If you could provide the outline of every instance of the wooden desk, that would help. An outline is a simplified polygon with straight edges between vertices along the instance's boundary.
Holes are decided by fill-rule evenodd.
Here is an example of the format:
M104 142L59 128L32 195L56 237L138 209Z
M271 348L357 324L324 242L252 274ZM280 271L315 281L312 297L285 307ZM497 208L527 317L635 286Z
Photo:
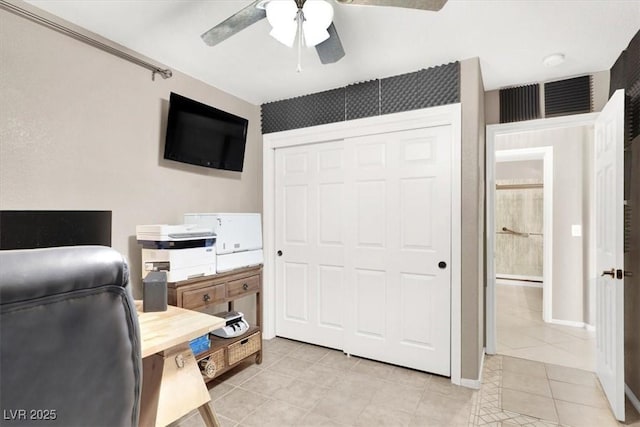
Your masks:
M142 302L137 300L136 305L139 318L143 364L143 379L140 418L140 427L157 427L169 424L197 407L207 427L218 427L219 423L214 413L209 406L210 396L194 356L189 346L189 341L224 326L224 319L193 311L171 306L165 312L142 312Z
M246 333L238 337L228 338L210 337L210 349L195 356L200 360L207 358L216 364L215 377L204 379L209 382L219 375L237 366L244 361L254 357L257 364L261 364L262 356L262 335L261 331L262 309L262 265L246 267L212 275L176 282L168 282L168 303L175 306L198 311L208 310L220 304L227 304L228 311L233 311L235 301L255 294L255 322Z

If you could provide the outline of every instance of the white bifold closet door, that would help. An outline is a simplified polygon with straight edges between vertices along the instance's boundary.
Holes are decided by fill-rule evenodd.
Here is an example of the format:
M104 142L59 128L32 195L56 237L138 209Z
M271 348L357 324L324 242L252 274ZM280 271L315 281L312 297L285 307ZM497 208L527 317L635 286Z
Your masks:
M439 126L280 149L276 149L276 248L281 254L276 260L276 333L280 336L340 349L351 354L450 376L451 220L451 126Z

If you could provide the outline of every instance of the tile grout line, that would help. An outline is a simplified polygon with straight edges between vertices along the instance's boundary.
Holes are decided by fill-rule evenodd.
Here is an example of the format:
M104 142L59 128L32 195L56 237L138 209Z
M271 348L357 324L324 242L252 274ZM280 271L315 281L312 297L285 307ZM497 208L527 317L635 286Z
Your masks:
M548 363L544 363L543 365L545 370L545 377L547 380L548 386L550 391L553 404L553 406L556 416L557 420L557 424L559 425L561 424L560 419L559 412L557 406L556 401L553 390L551 386L551 380L549 377L549 373L547 367Z

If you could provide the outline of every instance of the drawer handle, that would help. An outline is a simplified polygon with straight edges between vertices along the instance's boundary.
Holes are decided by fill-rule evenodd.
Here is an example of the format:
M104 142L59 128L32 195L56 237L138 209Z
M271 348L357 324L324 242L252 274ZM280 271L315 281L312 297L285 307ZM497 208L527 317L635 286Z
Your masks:
M179 354L175 356L175 360L176 364L179 369L184 368L185 364L185 360L183 355L181 354Z
M243 290L247 290L249 286L248 285L247 283L244 283L242 287L243 287Z
M203 301L206 302L208 302L211 298L209 294L205 294L203 297Z
M249 339L247 338L243 340L239 343L242 345L246 344L247 342L248 344Z

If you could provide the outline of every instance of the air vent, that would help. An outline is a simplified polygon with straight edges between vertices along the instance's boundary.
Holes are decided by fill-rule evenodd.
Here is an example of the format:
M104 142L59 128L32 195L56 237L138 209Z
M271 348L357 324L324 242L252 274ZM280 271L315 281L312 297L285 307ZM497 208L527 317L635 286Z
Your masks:
M500 104L500 123L515 122L515 121L530 120L540 118L539 97L539 84L530 85L503 89L499 90Z
M587 76L578 77L554 82L546 83L544 88L545 90L545 116L550 117L574 114L587 113L592 111L592 100L591 77Z

